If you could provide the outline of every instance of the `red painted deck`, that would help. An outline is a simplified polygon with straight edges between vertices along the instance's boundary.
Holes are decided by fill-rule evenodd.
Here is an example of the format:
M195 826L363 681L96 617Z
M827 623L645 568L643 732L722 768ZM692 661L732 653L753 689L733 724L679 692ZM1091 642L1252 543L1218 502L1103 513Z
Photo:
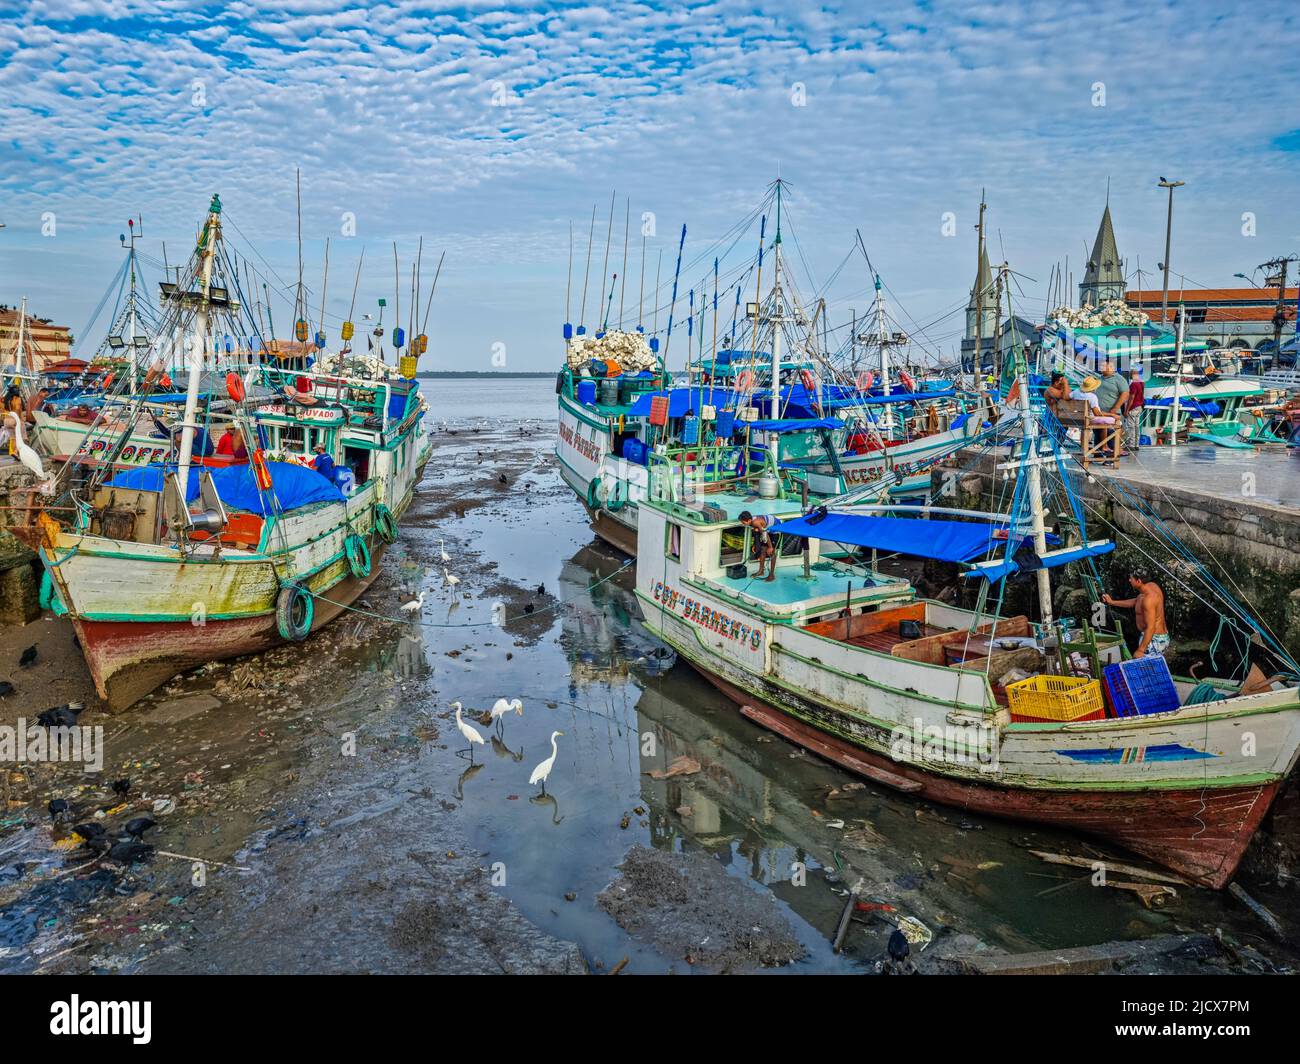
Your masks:
M745 716L836 764L880 784L953 807L1000 818L1045 824L1083 833L1118 844L1167 867L1195 883L1219 890L1226 886L1277 792L1277 783L1245 787L1114 792L1036 790L975 784L905 765L822 732L769 705L758 702L720 678L700 669L701 674L740 706Z

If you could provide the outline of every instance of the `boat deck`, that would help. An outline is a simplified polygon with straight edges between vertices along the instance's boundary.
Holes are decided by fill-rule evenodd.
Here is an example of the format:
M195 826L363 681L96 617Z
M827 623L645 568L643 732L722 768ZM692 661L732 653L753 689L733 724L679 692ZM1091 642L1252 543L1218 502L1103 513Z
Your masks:
M801 564L778 565L775 579L769 582L754 575L757 568L756 563L750 563L750 576L739 580L723 579L718 582L720 586L736 595L775 606L787 606L806 600L820 600L828 598L847 601L851 588L855 602L865 593L871 593L887 587L907 587L906 582L882 576L868 577L861 573L849 574L843 570L815 566L808 577L804 576Z
M913 638L921 638L943 634L952 630L944 627L926 624L921 624L919 636L903 638L896 628L853 636L843 641L852 645L887 654L898 644Z

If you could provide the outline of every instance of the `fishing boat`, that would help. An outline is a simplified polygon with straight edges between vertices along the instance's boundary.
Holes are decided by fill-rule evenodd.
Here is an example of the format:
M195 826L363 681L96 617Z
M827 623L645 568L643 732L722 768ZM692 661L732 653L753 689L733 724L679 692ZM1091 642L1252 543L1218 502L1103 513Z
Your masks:
M559 425L556 451L562 477L587 509L595 533L623 552L636 553L636 506L650 493L664 496L651 482L660 475L673 484L697 475L704 491L726 490L742 497L830 498L854 490L873 497L901 499L929 494L929 465L988 432L990 410L942 382L923 388L905 371L893 372L888 352L902 334L889 332L878 275L876 318L881 335L879 388L874 373L852 377L832 364L817 337L817 323L824 320L824 303L809 317L782 262L782 183L777 181L770 195L776 218L770 288L741 315L741 283L736 283L729 335L719 345L719 262L713 261L713 349L705 351L707 293L688 292L686 379L672 382L664 361L672 338L685 227L679 244L663 358L659 352L659 337L603 327L591 338L582 324L565 323L566 359L558 379ZM759 223L756 295L762 291L766 214ZM667 468L668 459L688 463L690 470ZM732 338L751 341L748 347L733 346Z
M169 302L169 311L195 338L175 461L123 471L118 460L132 435L121 431L85 483L68 492L72 517L56 521L54 509L39 515L42 560L51 579L56 610L69 616L99 694L113 710L126 708L173 676L205 663L306 639L349 607L374 579L428 459L431 446L424 428L426 406L411 373L351 371L344 359L336 372L270 365L252 367L249 381L230 373L221 401L199 402L203 366L213 360L215 317L235 323L237 280L222 252L221 202L214 196L192 256ZM226 427L239 437L234 456L204 455L203 439ZM146 397L139 395L121 420L129 428Z
M1300 690L1294 678L1262 684L1225 679L1199 681L1169 675L1163 659L1130 659L1119 627L1054 619L1050 574L1071 563L1095 574L1094 559L1114 549L1114 540L1091 537L1082 506L1058 538L1046 530L1043 479L1071 485L1070 457L1050 433L1041 432L1022 379L1020 429L993 451L1014 483L1009 511L885 517L877 507L803 510L781 502L768 509L781 543L773 581L755 579L744 564L751 544L736 503L712 510L678 501L647 499L638 509L637 593L646 627L740 706L744 716L850 771L902 792L975 812L1076 830L1119 844L1208 887L1224 887L1300 753ZM881 553L898 553L954 564L981 589L974 610L922 597L906 579L881 572L873 560ZM1021 575L1037 582L1038 618L998 610L1008 579ZM1159 709L1140 692L1121 705L1119 679L1163 680ZM1236 604L1223 607L1247 625L1249 616ZM1294 674L1300 671L1280 647L1269 643Z

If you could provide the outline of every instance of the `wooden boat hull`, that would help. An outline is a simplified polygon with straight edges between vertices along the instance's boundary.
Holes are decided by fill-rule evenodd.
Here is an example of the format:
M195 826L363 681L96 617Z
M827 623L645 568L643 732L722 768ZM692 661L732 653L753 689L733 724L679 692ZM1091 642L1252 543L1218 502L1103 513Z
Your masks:
M731 685L693 661L696 670L741 707L742 715L832 762L884 786L953 807L998 818L1039 823L1083 833L1118 844L1177 872L1192 882L1215 889L1226 887L1278 791L1278 782L1200 790L1139 791L1037 790L1004 786L988 786L930 772L882 756L813 727Z
M262 615L212 620L197 626L189 621L89 620L73 615L71 619L97 691L112 712L126 709L175 676L210 662L259 653L286 642L279 634L274 610ZM338 617L378 577L384 546L377 538L371 542L372 570L364 580L348 576L315 600L310 637Z

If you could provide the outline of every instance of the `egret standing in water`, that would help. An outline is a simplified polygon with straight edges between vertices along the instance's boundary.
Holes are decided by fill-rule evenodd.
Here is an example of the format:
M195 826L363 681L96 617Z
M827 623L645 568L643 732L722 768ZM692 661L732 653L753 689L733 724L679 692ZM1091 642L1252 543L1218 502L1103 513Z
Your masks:
M560 731L553 731L551 738L552 754L536 766L529 780L530 785L541 782L541 793L545 795L545 783L555 763L557 752L556 738L565 734Z
M440 546L440 560L444 566L450 564L452 559L445 550L444 540L442 538L439 542Z
M517 698L508 701L504 698L499 698L490 710L491 721L496 725L499 731L503 732L503 717L512 711L518 715L522 715L523 703Z
M421 611L424 599L424 592L421 590L416 598L401 605L400 609L405 613L412 615L418 614Z
M452 574L444 567L443 571L446 585L447 586L454 590L460 582L459 578Z
M471 725L462 720L462 704L458 701L450 703L455 712L455 720L457 728L469 745L469 753L471 762L473 762L474 750L474 744L485 745L485 740L482 734Z

